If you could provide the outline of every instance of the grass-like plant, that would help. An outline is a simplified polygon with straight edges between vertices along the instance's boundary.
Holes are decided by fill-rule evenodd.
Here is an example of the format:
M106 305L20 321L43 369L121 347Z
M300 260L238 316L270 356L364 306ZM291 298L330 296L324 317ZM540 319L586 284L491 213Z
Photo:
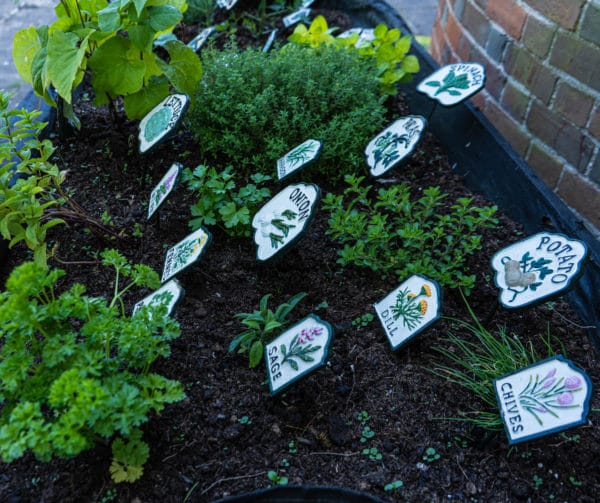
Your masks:
M503 423L498 409L493 380L504 375L541 360L558 354L553 348L550 333L540 341L544 349L545 355L536 349L531 341L525 341L517 335L509 333L506 328L500 326L494 334L481 324L463 296L464 300L473 322L472 324L462 320L452 319L456 331L466 331L474 337L472 341L451 332L440 341L442 345L432 348L447 359L450 363L437 362L430 371L450 382L455 383L474 395L482 402L484 409L474 408L470 411L461 413L460 417L450 419L465 421L491 431L502 431ZM560 345L561 354L565 355L565 349L559 341L554 341Z
M338 263L344 266L352 264L361 267L368 267L385 277L394 274L403 279L412 274L419 273L436 280L441 284L451 287L461 287L468 291L474 284L476 276L467 274L468 258L481 247L480 229L492 227L498 222L494 217L496 206L480 207L473 205L471 198L460 198L448 206L445 200L447 195L441 193L439 187L425 188L420 199L411 199L410 187L405 183L379 189L375 196L371 195L372 186L363 184L364 177L346 176L347 187L342 195L328 194L323 201L323 208L330 212L328 235L345 247L339 253Z
M214 165L217 160L235 167L236 177L247 180L250 175L257 172L272 176L276 174L276 163L286 152L310 138L322 141L323 147L320 157L310 169L332 180L341 179L343 173L357 173L364 165L364 147L381 128L385 118L384 98L379 95L377 79L369 62L363 61L355 54L326 47L318 52L305 47L289 44L280 49L266 53L251 49L241 52L235 49L221 51L207 50L203 51L203 67L204 75L187 115L187 121L197 140L208 164Z
M265 345L289 324L288 315L307 294L303 291L291 297L287 302L282 304L274 311L268 308L268 300L272 294L267 294L260 299L259 309L251 313L236 313L233 318L239 319L246 328L246 330L235 337L229 345L229 352L248 353L249 357L249 366L252 368L257 366L262 359Z

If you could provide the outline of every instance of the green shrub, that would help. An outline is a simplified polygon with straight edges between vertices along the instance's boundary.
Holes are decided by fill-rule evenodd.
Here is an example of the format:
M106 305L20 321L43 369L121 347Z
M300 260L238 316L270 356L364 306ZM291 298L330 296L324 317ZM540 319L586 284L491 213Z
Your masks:
M238 51L233 49L203 52L204 76L187 115L190 126L209 164L220 159L234 166L237 175L247 177L256 171L273 176L276 169L276 161L288 151L309 138L315 138L324 142L320 158L312 168L332 180L340 179L343 173L355 173L364 166L364 147L382 127L385 113L383 98L379 96L377 80L369 64L349 52L323 46L320 52L289 44L282 49L264 53L259 50Z
M103 252L103 264L115 269L114 297L110 300L85 296L85 286L77 284L59 295L55 290L57 282L65 273L58 269L50 271L33 262L24 263L13 270L0 297L0 456L5 463L15 460L29 450L41 461L49 461L54 456L65 458L74 456L98 443L112 439L113 460L110 470L115 481L134 481L142 475L144 464L148 456L148 446L142 441L139 426L146 422L151 412L159 413L165 405L185 398L181 384L148 370L156 358L170 356L169 341L179 336L180 332L177 322L167 317L165 305L142 308L131 317L125 316L122 301L123 294L134 286L158 287L160 282L157 274L147 266L130 264L114 250Z
M413 274L420 273L438 281L442 285L453 287L463 287L467 292L474 286L475 276L467 273L467 261L474 251L481 248L481 236L476 233L479 229L492 227L498 222L493 216L496 210L495 206L481 208L471 205L471 198L460 198L448 208L444 203L447 195L440 193L439 187L430 187L423 190L423 195L418 200L411 200L410 187L406 184L395 185L386 189L380 188L374 201L369 197L372 187L363 185L364 177L347 176L346 181L349 185L342 195L327 194L323 207L330 212L328 233L336 241L344 245L337 262L344 266L351 264L361 267L368 267L384 276L395 274L402 280Z

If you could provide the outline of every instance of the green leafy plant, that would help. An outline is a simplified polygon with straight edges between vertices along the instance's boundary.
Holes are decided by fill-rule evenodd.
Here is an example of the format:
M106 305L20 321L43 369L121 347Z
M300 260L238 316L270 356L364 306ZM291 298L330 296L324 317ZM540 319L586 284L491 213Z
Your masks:
M213 22L215 13L217 6L216 0L188 0L187 3L188 7L183 16L183 19L186 24L191 24L198 23L206 27L211 26Z
M147 421L150 413L159 413L165 405L185 398L181 384L150 371L151 364L159 357L168 357L170 353L169 341L180 335L178 323L166 316L166 306L143 307L131 317L125 316L123 295L135 286L159 287L159 276L148 266L130 264L115 249L102 252L103 264L115 270L113 299L85 296L85 286L76 284L59 295L55 286L65 272L57 269L48 270L33 262L26 262L13 270L6 283L6 290L0 293L0 405L0 455L4 462L11 462L30 450L40 461L50 461L53 457L66 458L74 456L98 443L112 441L113 459L109 471L116 482L133 482L141 476L150 449L141 438L140 426Z
M56 225L63 224L67 221L83 223L103 235L119 236L111 227L87 214L62 188L66 173L49 161L55 149L49 139L39 139L46 124L36 120L41 112L35 111L9 109L9 95L0 90L0 164L0 233L4 239L8 241L11 248L22 240L33 253L34 260L38 265L45 266L47 262L47 231Z
M375 461L380 461L382 458L382 454L379 452L377 447L369 447L371 448L366 448L361 451L362 454L368 457L369 457L370 460Z
M318 160L309 169L331 180L341 179L339 166L344 166L344 171L357 173L364 168L364 147L381 128L385 119L384 99L378 94L378 83L373 74L370 63L363 61L355 54L326 47L318 53L307 48L289 44L280 49L265 53L260 50L251 49L240 52L234 49L219 51L207 49L203 53L203 78L186 116L187 121L208 163L223 162L234 166L236 179L247 180L252 173L261 173L271 176L275 173L277 160L309 138L317 138L324 144Z
M403 486L403 481L401 480L396 480L390 483L389 483L384 486L384 491L389 492L396 490Z
M251 313L236 313L233 318L239 319L243 325L247 327L245 331L237 335L231 342L229 346L229 352L234 352L243 353L248 352L249 356L249 364L251 368L256 367L262 359L264 350L264 346L289 324L288 316L296 306L308 293L301 292L291 297L287 302L282 304L274 311L268 308L268 300L272 294L267 294L260 299L259 309Z
M411 200L410 187L404 183L380 189L372 199L371 194L372 185L363 185L364 178L348 175L344 178L348 186L342 195L328 194L323 200L323 207L330 212L328 234L336 241L345 246L339 253L338 263L344 266L351 264L378 272L384 277L394 274L400 279L416 273L423 274L449 287L462 287L467 291L474 286L475 276L465 274L469 257L481 247L481 236L476 232L481 229L493 227L497 222L493 215L497 211L495 206L481 207L473 206L471 198L459 198L449 207L445 204L446 194L442 194L438 187L425 188L420 199Z
M288 477L283 476L279 475L276 471L272 470L269 470L267 474L267 478L270 480L273 485L287 485L288 483Z
M358 328L358 327L362 327L363 328L369 325L374 319L374 315L370 313L366 313L360 316L359 316L352 321L352 325Z
M301 45L305 45L315 49L328 45L358 53L360 57L372 62L373 68L383 94L394 95L398 92L397 83L410 81L413 74L419 72L420 66L416 56L407 54L411 45L411 36L401 36L401 31L396 28L390 29L384 24L379 24L374 30L372 40L359 40L359 34L354 34L349 37L334 37L332 33L337 29L328 27L327 22L323 16L316 16L308 29L302 22L296 26L293 34L289 37L289 41Z
M205 165L199 165L193 171L186 167L182 174L182 180L187 183L187 188L198 196L197 202L190 207L193 218L188 225L195 230L202 225L214 225L219 224L230 236L251 236L251 220L266 198L270 197L271 193L269 189L260 185L272 180L270 176L257 173L250 176L251 182L237 190L231 166L220 172Z
M546 354L545 356L535 349L531 341L523 342L519 336L508 333L505 327L498 327L497 333L493 334L481 324L465 300L467 308L475 324L471 324L461 320L454 320L456 330L465 331L473 335L473 340L467 340L464 336L460 337L451 332L442 341L442 345L432 348L448 359L451 364L438 362L431 372L466 389L482 401L485 411L478 407L468 412L463 413L455 420L463 420L491 431L503 431L503 423L499 413L493 384L493 380L539 361L545 357L553 357L558 353L553 349L550 335L541 341ZM561 345L561 353L565 355L565 348Z
M192 94L201 77L202 67L198 57L191 48L176 40L170 40L163 45L169 60L161 58L153 49L153 43L161 33L170 32L181 19L186 6L185 0L115 0L110 3L106 0L60 0L55 10L58 19L51 26L30 27L16 33L13 46L13 56L17 70L23 79L32 85L34 91L53 107L57 104L50 92L51 85L63 101L63 113L77 126L78 122L73 112L73 92L86 73L90 73L95 105L112 104L117 97L123 96L125 110L129 119L141 118L170 92L170 85L180 92Z
M431 463L440 459L440 455L436 450L435 448L431 447L430 447L426 449L425 453L422 458L425 461Z

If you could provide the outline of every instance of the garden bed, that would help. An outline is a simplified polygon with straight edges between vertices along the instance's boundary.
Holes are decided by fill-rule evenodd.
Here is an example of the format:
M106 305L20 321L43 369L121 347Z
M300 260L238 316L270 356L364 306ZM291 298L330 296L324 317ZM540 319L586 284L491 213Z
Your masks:
M594 410L587 426L509 448L504 433L492 434L461 421L447 420L487 406L454 384L430 372L439 363L449 363L434 349L450 331L467 339L471 336L451 319L470 320L458 290L443 289L443 319L394 353L390 349L381 325L363 317L375 303L397 286L399 280L354 267L342 269L336 262L338 245L327 236L328 213L320 209L307 233L278 263L258 263L252 238L233 238L212 226L213 239L201 261L178 276L187 294L172 316L181 323L182 335L171 343L172 356L156 361L155 372L184 383L186 399L168 406L142 427L151 450L142 479L132 484L113 484L109 472L111 454L109 445L96 447L73 459L41 463L31 455L1 467L0 498L9 501L209 501L262 488L277 482L267 475L272 470L292 485L337 486L369 493L388 501L502 501L527 500L594 501L600 479L594 467L599 454L600 436L593 424L599 417ZM98 250L115 246L132 261L162 270L165 250L189 234L191 195L180 186L169 198L156 220L145 222L148 195L174 161L192 169L202 161L188 130L182 131L148 155L137 154L137 123L129 120L116 129L107 109L95 108L84 99L79 108L83 130L59 145L54 162L68 171L67 184L83 207L94 216L109 215L118 228L130 229L125 240L106 241L88 233L81 226L55 227L49 235L50 247L55 247L51 265L67 270L61 288L80 281L92 296L112 296L111 277L98 261ZM312 312L333 325L335 333L326 365L274 398L270 397L263 367L248 369L248 357L227 352L230 341L244 328L232 316L257 309L260 298L270 292L272 308L304 290L308 295L291 314L294 321ZM492 332L501 324L524 341L530 341L544 357L544 338L551 334L555 349L570 358L597 382L600 377L597 358L583 323L565 301L559 301L516 312L500 310L489 325ZM377 187L405 181L415 196L428 186L439 186L452 202L459 197L473 197L473 205L484 206L489 202L466 187L435 136L427 131L409 161L386 175L387 182L371 181ZM493 310L497 297L488 260L498 249L523 237L526 229L500 211L498 227L483 230L483 247L469 261L469 271L478 276L468 302L482 320ZM24 247L16 246L2 271L3 281L12 268L29 256ZM408 113L409 102L401 98L387 101L389 120ZM326 182L313 174L323 193L342 191L345 185ZM149 291L139 291L126 297L126 311ZM376 449L382 458L361 454L365 446ZM400 479L403 486L384 492L384 486ZM361 443L365 425L376 435Z

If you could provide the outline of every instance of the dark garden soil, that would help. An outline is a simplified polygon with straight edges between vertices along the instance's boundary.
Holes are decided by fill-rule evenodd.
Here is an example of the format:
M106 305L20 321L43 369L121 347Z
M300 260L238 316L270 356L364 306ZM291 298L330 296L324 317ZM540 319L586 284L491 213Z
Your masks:
M235 239L212 227L213 240L201 261L178 276L187 294L172 315L181 323L182 335L172 343L172 357L158 361L154 371L184 383L187 399L169 406L142 427L151 451L142 479L133 484L114 485L109 475L110 447L101 445L73 459L40 463L31 454L10 464L0 464L0 502L134 501L138 502L209 501L270 486L266 471L275 470L293 485L338 486L367 492L388 501L596 501L599 488L600 431L593 426L600 416L591 411L587 425L510 448L504 433L492 434L469 426L467 422L446 420L485 406L478 399L429 371L444 359L432 347L442 344L453 322L444 319L393 353L377 320L360 329L351 324L356 317L373 312L372 305L397 286L396 278L384 280L371 271L337 265L336 245L326 235L328 214L321 209L306 234L276 265L258 264L252 238ZM67 184L80 204L96 217L107 211L116 226L127 230L129 238L107 243L77 225L54 227L49 240L56 246L51 265L69 271L62 284L85 283L89 294L111 296L111 274L97 262L97 250L115 246L134 262L147 264L161 272L166 249L189 234L191 195L180 186L160 210L159 221L145 222L148 194L175 160L191 168L202 162L186 130L147 155L137 154L137 124L129 121L116 129L106 109L96 110L85 100L81 105L82 131L58 147L55 162L68 171ZM249 370L246 356L227 353L228 344L243 327L232 315L257 309L259 298L270 292L272 308L300 291L309 293L292 314L293 322L314 311L336 329L326 365L274 398L269 395L264 366ZM518 312L498 311L489 328L504 325L524 341L530 340L541 350L541 339L549 332L563 343L568 357L589 373L592 383L600 382L599 361L577 319L566 303L560 301ZM426 133L413 156L403 165L384 178L411 184L414 197L427 186L440 185L450 200L472 194L452 172L434 137ZM468 303L484 319L496 303L497 291L492 282L489 259L496 250L522 237L519 225L501 215L497 229L484 232L483 247L469 262L478 279ZM355 416L366 410L375 437L368 443L383 455L379 462L362 455L361 426ZM443 316L468 320L467 311L458 291L443 289ZM12 268L27 256L24 248L15 248L2 271L2 282ZM402 115L403 103L390 101L390 118ZM384 485L399 479L404 485L393 492L383 492ZM128 298L129 308L149 291L139 291ZM424 461L427 448L434 448L440 459ZM343 190L316 181L324 192ZM144 236L130 235L138 223ZM475 194L474 205L489 204ZM592 408L600 405L594 397Z

